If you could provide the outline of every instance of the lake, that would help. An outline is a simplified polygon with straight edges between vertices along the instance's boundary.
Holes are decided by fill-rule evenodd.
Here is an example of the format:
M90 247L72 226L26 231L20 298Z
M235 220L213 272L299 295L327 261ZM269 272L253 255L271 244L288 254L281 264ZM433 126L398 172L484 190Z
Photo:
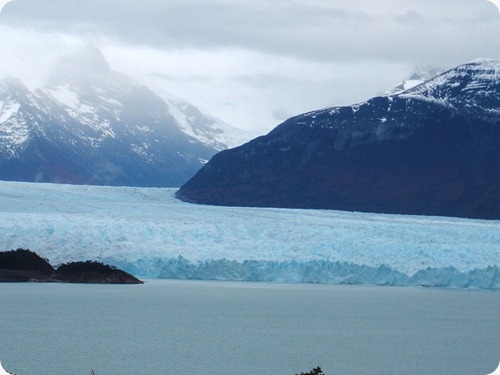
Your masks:
M320 365L326 375L424 375L482 375L492 373L500 360L500 292L387 287L276 284L256 283L151 280L139 286L62 284L0 284L0 359L5 369L20 375L88 375L92 369L99 375L164 375L168 374L209 375L293 375Z

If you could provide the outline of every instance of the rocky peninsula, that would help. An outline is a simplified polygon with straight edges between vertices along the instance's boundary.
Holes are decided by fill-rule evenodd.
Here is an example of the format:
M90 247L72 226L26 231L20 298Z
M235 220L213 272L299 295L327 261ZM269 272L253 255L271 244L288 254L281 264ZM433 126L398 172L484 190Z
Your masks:
M94 261L80 261L63 264L56 268L51 265L48 260L29 250L21 249L0 252L0 282L54 282L77 283L118 284L142 284L143 282L130 274L111 266Z

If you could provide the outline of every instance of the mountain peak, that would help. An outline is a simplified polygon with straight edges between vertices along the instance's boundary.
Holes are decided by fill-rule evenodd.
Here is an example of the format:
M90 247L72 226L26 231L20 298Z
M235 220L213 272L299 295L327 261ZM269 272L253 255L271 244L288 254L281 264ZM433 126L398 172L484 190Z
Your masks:
M492 59L483 58L477 59L459 66L445 73L464 72L468 72L471 74L479 74L484 75L483 78L487 78L491 79L498 80L500 75L500 61Z
M497 95L500 90L500 62L496 60L486 59L479 59L456 67L441 74L434 78L403 92L396 94L403 98L408 98L422 100L437 103L445 107L454 109L462 113L478 115L484 118L488 117L496 122L500 117L500 97Z
M479 59L460 65L441 74L429 80L428 86L447 84L450 81L459 79L464 80L465 83L469 83L473 80L477 81L479 80L484 81L488 80L494 82L498 82L500 77L500 61L491 59L483 59ZM417 87L415 89L411 89L408 91L422 91Z
M468 63L471 64L487 64L494 63L498 64L499 63L497 60L490 58L477 58L479 59L475 59ZM463 64L466 65L468 64Z
M72 55L68 55L62 59L62 63L68 66L68 68L76 69L79 73L88 74L107 74L112 70L101 51L97 48L91 45L87 45L77 52Z
M401 93L419 85L437 76L443 72L443 70L439 68L435 67L417 67L413 72L409 74L407 78L400 83L400 84L389 90L384 94L388 95L395 95Z
M168 102L170 113L173 115L182 131L188 135L210 146L219 151L229 148L237 147L253 138L257 134L254 134L249 131L233 127L216 118L201 112L197 107L183 100L169 99Z

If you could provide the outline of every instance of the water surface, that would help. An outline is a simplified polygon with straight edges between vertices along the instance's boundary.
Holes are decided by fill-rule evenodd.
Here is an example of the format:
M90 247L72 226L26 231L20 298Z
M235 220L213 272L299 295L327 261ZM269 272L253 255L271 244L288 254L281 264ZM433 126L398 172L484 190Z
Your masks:
M61 284L0 284L0 359L6 369L19 375L85 375L93 368L97 375L164 375L168 374L219 375L293 375L320 365L327 375L413 375L484 375L493 371L500 360L500 292L463 291L409 288L216 282L162 281L154 280L137 286Z

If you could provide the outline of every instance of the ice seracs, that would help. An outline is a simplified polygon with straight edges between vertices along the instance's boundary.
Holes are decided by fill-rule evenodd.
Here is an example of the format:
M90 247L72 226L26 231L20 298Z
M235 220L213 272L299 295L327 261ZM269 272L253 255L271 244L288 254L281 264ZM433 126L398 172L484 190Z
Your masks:
M188 204L174 199L175 189L124 188L0 182L0 249L30 248L55 264L91 258L115 266L137 276L153 278L198 279L327 283L344 284L413 285L433 287L500 289L500 221L490 221L437 217L368 214L334 211L223 207Z

